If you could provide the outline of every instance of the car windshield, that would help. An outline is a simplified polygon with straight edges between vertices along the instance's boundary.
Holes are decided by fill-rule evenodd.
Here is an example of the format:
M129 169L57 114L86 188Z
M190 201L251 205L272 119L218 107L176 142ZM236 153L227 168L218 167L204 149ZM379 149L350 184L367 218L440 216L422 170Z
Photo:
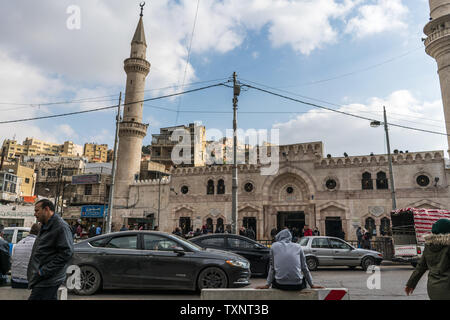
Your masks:
M196 251L200 251L205 250L205 249L192 242L189 241L179 236L172 234L171 237L177 238L177 240L181 241L183 245L187 247L192 250Z

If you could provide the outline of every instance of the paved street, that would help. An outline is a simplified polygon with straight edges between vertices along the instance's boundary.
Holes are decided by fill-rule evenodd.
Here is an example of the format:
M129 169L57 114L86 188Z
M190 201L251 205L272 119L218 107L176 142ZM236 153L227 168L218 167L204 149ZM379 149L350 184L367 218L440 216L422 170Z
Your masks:
M346 267L331 267L323 268L311 273L316 284L331 288L348 288L350 293L350 300L429 300L426 291L427 274L425 274L419 283L413 295L407 298L403 290L406 282L413 270L412 266L408 265L382 265L380 268L380 289L369 290L366 283L371 275L359 268L355 270L351 270ZM70 294L68 300L165 300L196 300L200 299L199 293L179 291L126 291L122 290L118 291L107 290L99 293L93 296L83 297ZM265 283L265 278L252 278L250 287L255 287Z

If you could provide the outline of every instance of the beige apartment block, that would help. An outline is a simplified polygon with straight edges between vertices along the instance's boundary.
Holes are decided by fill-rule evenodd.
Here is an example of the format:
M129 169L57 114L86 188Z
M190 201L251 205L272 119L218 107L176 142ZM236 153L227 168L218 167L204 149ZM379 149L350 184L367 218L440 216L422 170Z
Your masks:
M12 172L15 175L21 180L20 195L23 196L33 196L36 184L37 178L36 172L33 164L22 165L16 158L16 160L4 165L2 169L8 172Z
M89 162L107 162L108 158L108 145L104 144L86 143L84 146L84 150L83 155L87 158L88 158Z
M18 158L22 156L33 156L42 155L55 156L59 155L70 156L82 156L82 147L73 143L72 141L67 141L62 144L57 144L44 141L33 138L26 138L22 144L18 144L16 140L5 139L2 146L5 150L5 154L7 158Z
M206 131L204 126L194 123L192 123L187 126L182 125L172 127L160 128L160 134L152 134L152 142L151 146L152 150L151 160L165 165L167 169L175 164L172 156L172 152L175 146L177 145L182 148L186 148L185 150L191 152L190 157L186 157L186 161L182 164L176 164L176 165L197 167L198 166L204 166L206 158ZM187 139L182 141L173 141L174 133L179 132L182 131L186 133ZM182 152L178 156L183 157Z

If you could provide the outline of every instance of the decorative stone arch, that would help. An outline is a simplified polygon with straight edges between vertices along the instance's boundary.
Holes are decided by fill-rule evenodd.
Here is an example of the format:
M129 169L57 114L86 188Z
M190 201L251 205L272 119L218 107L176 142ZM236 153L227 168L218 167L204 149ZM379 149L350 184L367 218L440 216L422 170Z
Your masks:
M195 217L194 216L194 210L192 207L188 206L180 206L174 208L174 217L172 223L172 230L174 230L177 226L178 228L178 223L181 217L189 217L191 221L192 226L193 225Z
M349 225L350 227L349 221L346 217L346 215L349 210L346 206L340 203L333 201L331 201L316 207L316 219L321 235L326 235L326 217L337 217L341 219L342 224L342 228L346 234L346 238L348 238L349 232Z
M431 200L425 199L419 201L412 203L411 203L405 207L415 208L434 209L445 209L447 208L443 205L437 202Z
M314 181L311 176L302 170L290 167L285 166L279 170L278 174L267 177L263 184L262 190L264 198L270 200L270 198L273 194L274 188L277 188L277 184L281 181L287 177L291 177L295 179L298 183L304 197L302 198L309 200L311 195L315 193L318 189Z

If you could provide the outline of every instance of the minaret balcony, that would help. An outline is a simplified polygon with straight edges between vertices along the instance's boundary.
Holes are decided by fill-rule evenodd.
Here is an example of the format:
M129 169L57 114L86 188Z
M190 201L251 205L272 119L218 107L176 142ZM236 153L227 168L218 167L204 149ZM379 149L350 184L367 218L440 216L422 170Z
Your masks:
M446 28L438 30L429 35L426 39L424 44L427 46L432 42L436 40L450 35L450 27L446 27Z
M136 122L134 122L124 121L120 123L119 134L121 136L138 136L145 137L147 133L148 124L144 124Z
M130 72L137 72L142 73L146 75L149 73L151 64L147 61L143 59L139 58L129 58L124 61L124 69L127 74Z

